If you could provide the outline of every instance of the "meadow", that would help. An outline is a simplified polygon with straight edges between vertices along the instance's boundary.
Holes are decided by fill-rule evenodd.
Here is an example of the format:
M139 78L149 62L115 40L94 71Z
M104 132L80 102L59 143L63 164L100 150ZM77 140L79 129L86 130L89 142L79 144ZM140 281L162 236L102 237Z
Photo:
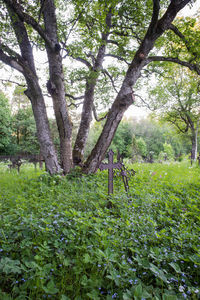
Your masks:
M4 164L0 164L0 300L45 299L65 300L106 299L135 300L153 299L157 300L194 299L200 299L200 167L195 165L191 167L188 162L167 164L133 164L137 175L131 178L129 196L125 192L122 182L119 178L115 178L113 195L108 197L107 192L107 171L88 176L83 175L76 171L65 177L57 176L50 177L46 172L37 170L28 165L22 165L20 175L14 170L10 172Z

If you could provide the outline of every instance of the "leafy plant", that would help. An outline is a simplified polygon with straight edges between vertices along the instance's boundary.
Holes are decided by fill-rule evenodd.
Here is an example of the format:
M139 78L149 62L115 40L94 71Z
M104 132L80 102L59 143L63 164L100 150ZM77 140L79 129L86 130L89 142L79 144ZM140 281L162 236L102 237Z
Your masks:
M198 166L190 166L188 162L165 164L138 164L133 166L137 174L131 179L129 197L124 191L123 185L120 180L116 178L114 184L115 194L107 198L107 175L105 171L90 176L82 175L77 171L65 177L59 176L50 176L45 172L39 170L35 171L28 165L22 165L21 171L18 176L16 171L9 172L3 164L0 165L1 174L0 179L1 188L0 197L0 299L59 299L63 300L74 299L163 299L198 299L200 295L199 287L200 283L199 272L200 261L199 218L199 204L200 194L199 183L200 175ZM107 205L108 201L112 201L112 207L108 210Z

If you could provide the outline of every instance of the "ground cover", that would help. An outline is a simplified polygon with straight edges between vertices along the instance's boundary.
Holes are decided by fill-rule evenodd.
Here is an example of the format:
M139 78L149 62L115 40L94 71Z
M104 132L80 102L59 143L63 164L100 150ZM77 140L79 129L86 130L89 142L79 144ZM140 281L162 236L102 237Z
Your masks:
M57 176L51 177L43 171L35 171L28 166L22 166L19 176L15 171L9 172L4 165L0 165L0 299L59 299L63 300L72 299L139 299L170 299L200 299L200 168L184 162L168 164L139 164L133 166L137 174L131 179L129 197L125 194L121 180L115 178L115 194L108 200L113 203L111 208L107 208L107 171L88 176L81 176L77 171L65 177Z

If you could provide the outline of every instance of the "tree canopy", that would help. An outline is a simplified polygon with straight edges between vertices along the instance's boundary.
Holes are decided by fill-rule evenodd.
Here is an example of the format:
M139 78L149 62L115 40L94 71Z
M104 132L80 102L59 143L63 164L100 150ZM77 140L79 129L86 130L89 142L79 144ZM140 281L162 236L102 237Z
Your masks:
M193 0L183 0L161 1L157 0L139 1L118 0L106 1L95 0L91 1L74 1L52 0L34 1L1 0L1 24L0 61L23 74L27 87L25 93L31 101L41 152L44 157L47 169L51 174L61 172L68 173L73 166L77 164L83 167L84 172L89 173L96 171L107 150L111 143L118 126L127 108L134 103L135 99L134 87L148 65L158 64L158 62L171 62L182 65L199 74L199 45L193 42L199 35L194 29L196 23L186 19L176 20L177 14L188 4L193 4ZM98 119L96 109L105 104L109 107L105 120L104 126L97 142L86 161L83 161L85 147L93 114ZM52 100L60 141L60 165L52 140L43 96L48 92ZM48 75L45 76L46 88L41 85L36 66L35 49L44 50L47 56ZM82 113L74 147L72 147L72 122L70 116L70 107L77 104L81 99L82 105Z

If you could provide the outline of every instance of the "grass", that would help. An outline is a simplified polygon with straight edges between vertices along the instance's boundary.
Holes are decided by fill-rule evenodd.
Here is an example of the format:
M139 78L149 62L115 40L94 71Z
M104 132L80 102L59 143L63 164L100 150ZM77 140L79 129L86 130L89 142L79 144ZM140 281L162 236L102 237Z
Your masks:
M159 164L140 164L132 166L136 171L136 175L130 179L130 191L128 197L124 191L122 183L119 178L115 179L114 188L115 194L108 199L107 192L107 171L88 176L82 175L76 171L66 177L56 176L51 177L43 171L36 171L28 165L23 165L19 176L16 171L9 172L4 165L0 165L0 299L57 299L61 300L74 299L121 299L125 300L134 299L161 299L165 300L182 299L200 299L200 168L196 166L191 167L188 163ZM108 209L108 202L112 203L112 207Z

